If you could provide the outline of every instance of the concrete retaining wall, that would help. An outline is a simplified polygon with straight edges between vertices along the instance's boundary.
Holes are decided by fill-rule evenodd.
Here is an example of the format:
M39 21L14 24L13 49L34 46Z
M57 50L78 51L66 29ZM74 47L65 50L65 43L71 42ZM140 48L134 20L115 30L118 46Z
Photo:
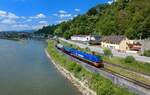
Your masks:
M83 66L87 68L86 69L93 72L98 73L102 76L106 78L111 80L113 83L121 86L127 88L131 91L134 92L139 95L150 95L150 89L147 89L140 86L127 80L123 78L122 79L122 75L120 78L117 74L117 76L107 72L100 69L98 69L84 63L83 62Z

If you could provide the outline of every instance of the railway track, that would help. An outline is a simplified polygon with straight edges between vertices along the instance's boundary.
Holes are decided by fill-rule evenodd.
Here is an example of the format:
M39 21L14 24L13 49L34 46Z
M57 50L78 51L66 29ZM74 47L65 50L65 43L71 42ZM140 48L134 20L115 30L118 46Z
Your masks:
M135 70L122 66L115 64L106 62L105 60L104 62L106 67L107 66L113 66L118 67L124 69L125 69L132 72L138 73L144 76L149 76L150 78L150 74L147 74L143 72L139 71L139 72Z
M144 77L149 77L150 80L150 74L148 73L143 72L139 70L138 71L134 69L125 67L125 66L120 65L111 63L106 61L104 61L106 67L107 66L109 65L114 66L120 68L125 69L132 72L137 73ZM101 55L105 55L103 53L93 52L96 54Z
M119 72L118 74L120 73L121 75L125 75L123 73L130 73L126 77L128 76L130 78L131 77L133 79L139 78L137 79L138 80L144 83L149 84L150 85L150 76L142 73L139 73L133 70L131 70L127 68L123 68L122 66L119 66L115 64L115 65L114 64L104 63L105 65L104 68L110 69L112 72L113 70L116 71L116 70L118 71L117 69L119 69L123 71L123 73L122 72ZM115 68L116 68L116 69ZM112 69L112 70L111 70ZM116 73L117 73L117 72Z
M131 82L142 87L147 89L150 90L150 84L146 84L144 83L133 79L122 75L109 69L105 68L101 68L101 70L105 71L112 74L113 75L117 76L121 78Z
M93 67L91 68L95 70L96 71L97 71L101 72L98 70L101 70L108 73L123 79L135 84L148 90L150 90L150 84L147 84L133 79L122 75L109 69L105 68L97 68L92 66L79 60L75 58L74 58L71 56L67 54L62 51L57 49L60 53L62 53L69 58L74 61L81 65L85 67L88 67L86 66L89 65L91 67ZM119 65L118 67L120 67ZM107 65L108 67L108 64ZM83 64L84 64L84 65L83 65ZM85 64L86 64L86 65L85 65Z

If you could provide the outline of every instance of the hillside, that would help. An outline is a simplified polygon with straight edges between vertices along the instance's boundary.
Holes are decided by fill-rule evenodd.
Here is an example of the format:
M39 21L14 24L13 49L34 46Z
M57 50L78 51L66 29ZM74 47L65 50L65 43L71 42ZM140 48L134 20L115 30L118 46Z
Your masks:
M56 35L66 37L64 38L68 38L72 35L79 34L89 34L108 35L125 35L129 38L134 39L140 39L140 38L144 39L150 37L150 5L148 1L149 0L117 0L117 1L111 4L112 5L105 4L101 4L94 7L89 10L86 14L77 16L72 20L66 22L62 22L61 24L49 26L47 27L42 27L44 28L39 30L35 33L43 33Z

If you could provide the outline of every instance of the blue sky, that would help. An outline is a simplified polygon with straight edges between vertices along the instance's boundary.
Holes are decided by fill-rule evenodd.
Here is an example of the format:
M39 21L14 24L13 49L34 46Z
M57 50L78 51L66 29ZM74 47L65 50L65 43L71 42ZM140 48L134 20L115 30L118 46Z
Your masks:
M103 3L111 2L113 0L0 0L0 31L19 30L23 30L38 29L46 25L59 23L66 20L71 19L76 16L76 15L85 13L86 12L92 7L98 4Z

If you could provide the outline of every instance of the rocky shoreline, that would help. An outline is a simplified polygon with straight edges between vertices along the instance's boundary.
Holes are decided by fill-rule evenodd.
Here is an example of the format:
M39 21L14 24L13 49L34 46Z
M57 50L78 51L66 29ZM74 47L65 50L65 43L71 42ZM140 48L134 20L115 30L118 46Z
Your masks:
M80 80L74 77L74 75L58 64L56 64L54 60L53 60L45 48L45 52L47 56L52 62L56 68L62 75L73 83L73 85L77 87L78 89L82 94L83 95L97 95L95 92L88 88L88 85L87 87L84 81L80 81Z

